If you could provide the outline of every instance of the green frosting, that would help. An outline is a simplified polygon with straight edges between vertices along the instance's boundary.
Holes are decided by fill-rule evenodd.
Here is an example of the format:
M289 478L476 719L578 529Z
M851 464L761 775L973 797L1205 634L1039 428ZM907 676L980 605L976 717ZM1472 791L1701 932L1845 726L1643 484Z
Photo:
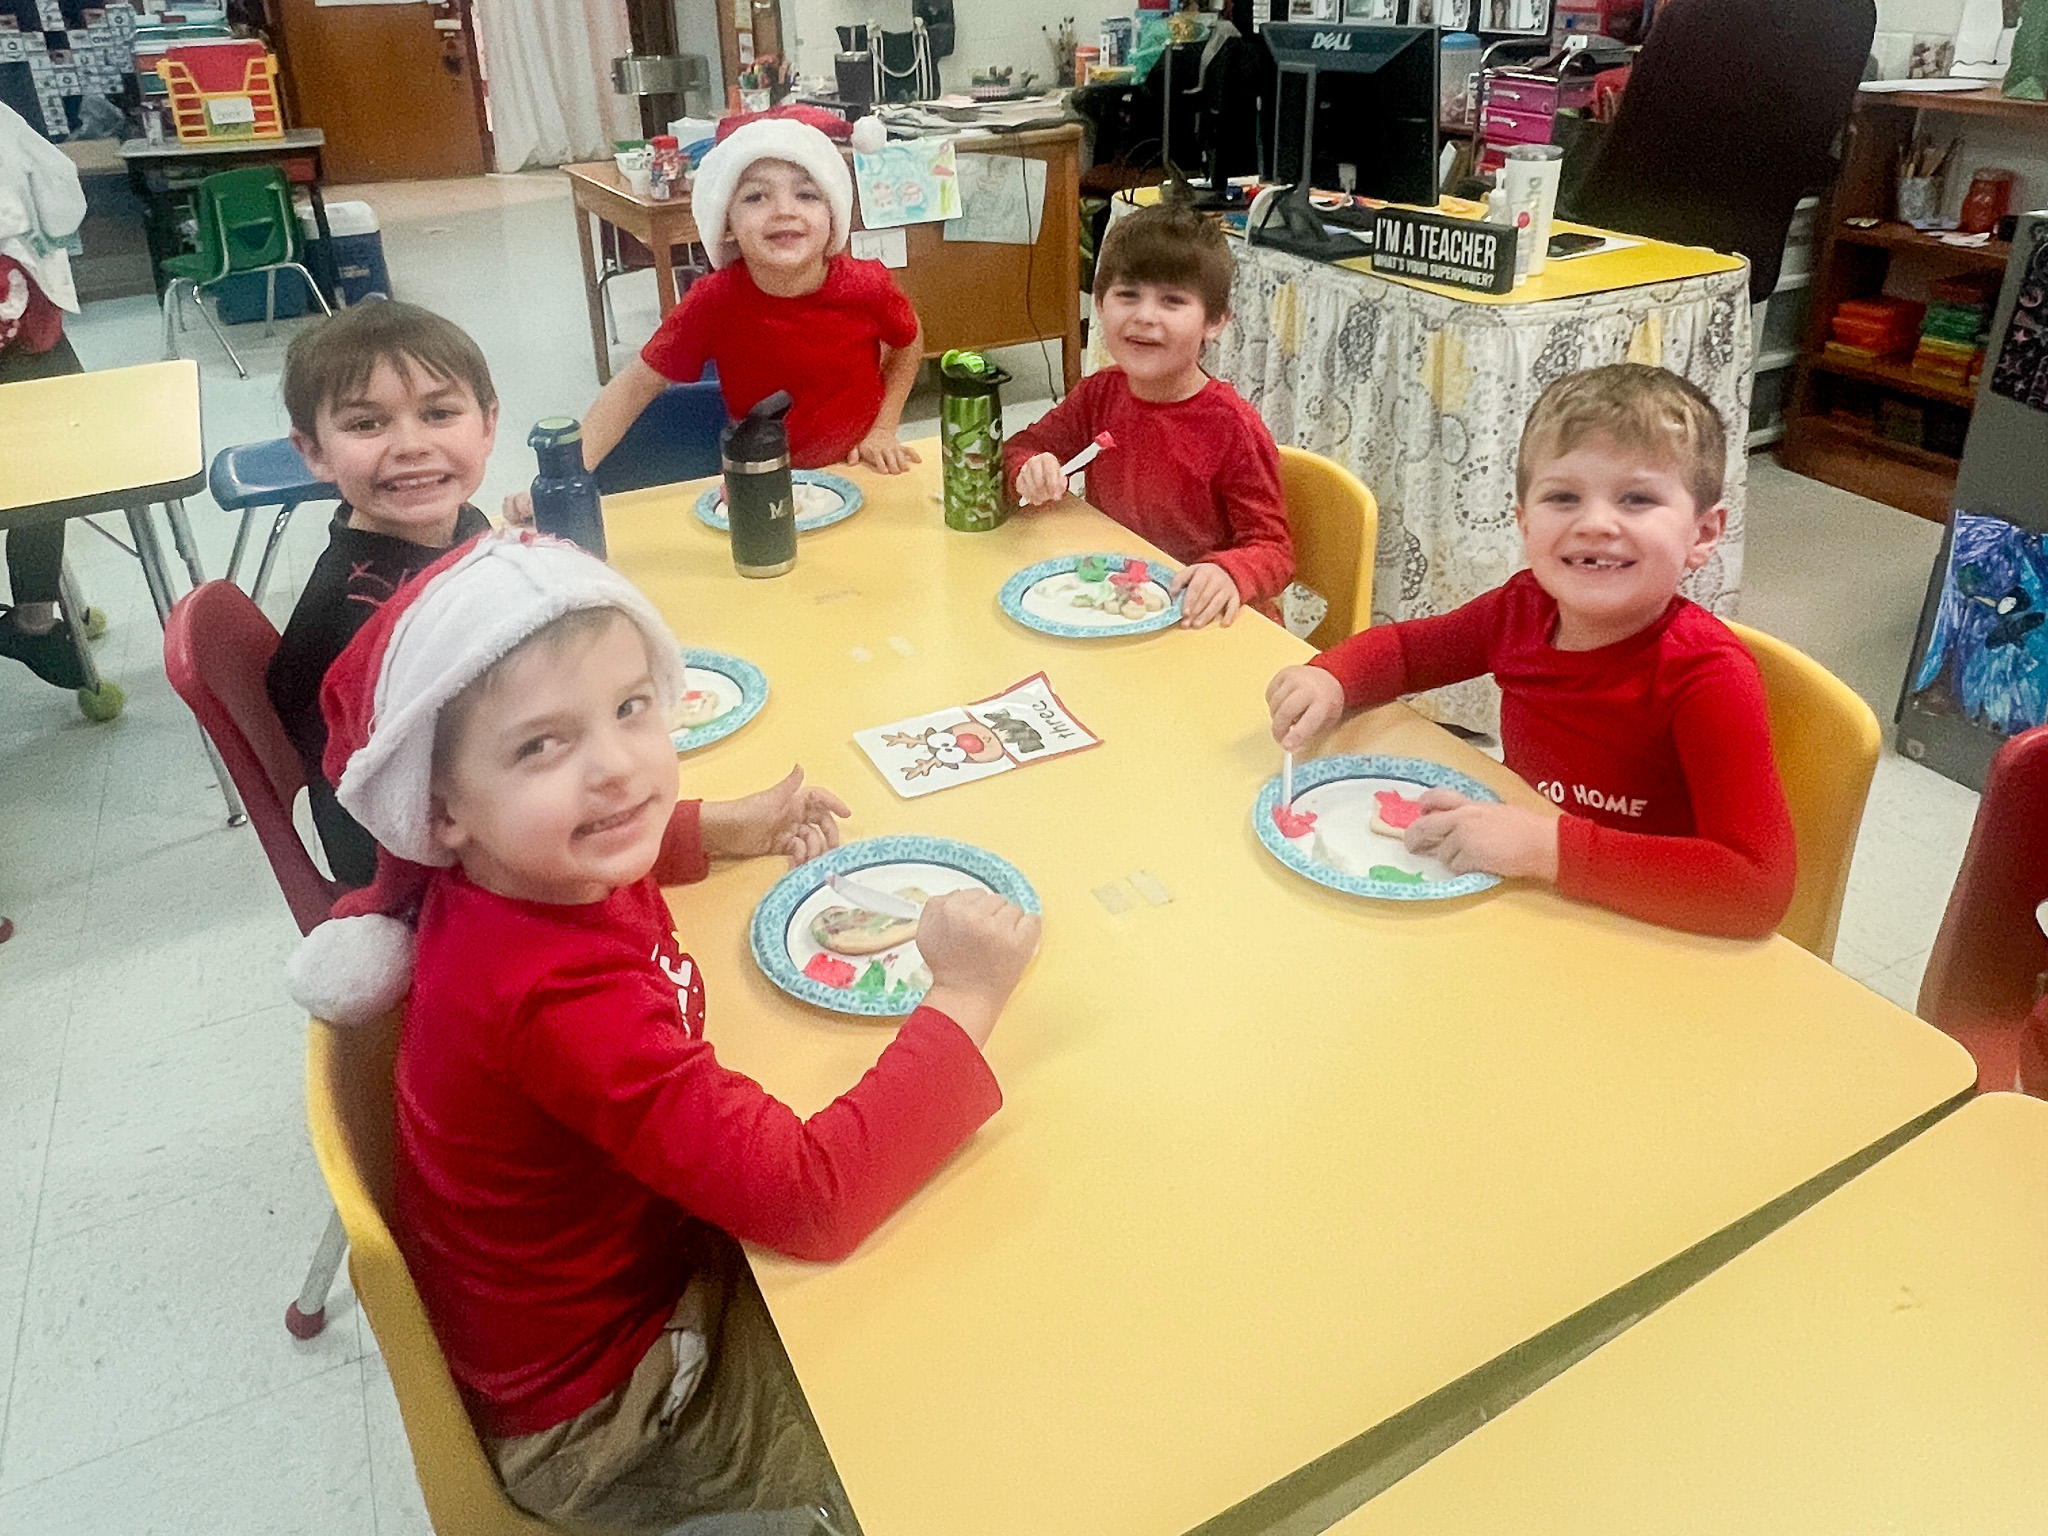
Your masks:
M1369 870L1368 875L1370 879L1391 883L1416 885L1428 883L1426 876L1388 865L1374 865Z

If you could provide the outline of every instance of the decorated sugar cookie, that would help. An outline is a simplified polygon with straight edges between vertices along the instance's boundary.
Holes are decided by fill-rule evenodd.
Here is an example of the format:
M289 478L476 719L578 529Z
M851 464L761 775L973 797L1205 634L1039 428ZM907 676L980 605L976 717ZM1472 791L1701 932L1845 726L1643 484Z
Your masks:
M1393 789L1374 792L1374 805L1370 825L1374 832L1399 840L1403 838L1405 832L1424 812L1418 799L1410 799Z

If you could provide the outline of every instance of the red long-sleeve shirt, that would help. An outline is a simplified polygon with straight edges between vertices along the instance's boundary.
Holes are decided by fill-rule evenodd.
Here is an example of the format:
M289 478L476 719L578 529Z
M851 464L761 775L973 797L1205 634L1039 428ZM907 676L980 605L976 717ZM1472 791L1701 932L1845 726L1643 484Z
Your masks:
M679 949L658 882L683 883L705 874L696 803L679 805L654 873L592 905L558 906L494 896L455 871L436 871L421 908L415 978L397 1054L394 1228L454 1377L486 1435L537 1433L582 1412L619 1386L660 1332L689 1276L679 1234L687 1214L739 1237L805 1258L841 1258L892 1213L1000 1104L1000 1092L978 1049L945 1014L920 1008L855 1087L805 1122L747 1077L720 1066L703 1034L704 986L695 963Z
M1244 602L1276 618L1273 601L1293 577L1294 554L1280 481L1277 447L1257 411L1226 383L1213 379L1188 400L1167 404L1148 403L1134 396L1122 371L1112 367L1083 379L1059 406L1005 444L1005 473L1013 486L1023 462L1045 451L1065 462L1107 429L1116 441L1086 468L1088 497L1093 505L1183 564L1210 562L1229 574Z
M1354 708L1492 673L1502 689L1501 736L1506 764L1565 811L1559 826L1559 891L1667 926L1721 936L1762 937L1775 929L1791 903L1795 870L1794 836L1772 753L1761 674L1738 638L1702 607L1676 596L1659 621L1628 639L1589 652L1562 651L1551 645L1558 607L1527 570L1451 613L1365 630L1314 661L1337 678Z

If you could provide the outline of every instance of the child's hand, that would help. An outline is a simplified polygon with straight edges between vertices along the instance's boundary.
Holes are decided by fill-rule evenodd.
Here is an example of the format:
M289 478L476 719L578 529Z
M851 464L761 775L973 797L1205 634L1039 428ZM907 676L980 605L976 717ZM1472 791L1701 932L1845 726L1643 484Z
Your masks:
M978 1046L984 1045L1002 1008L1038 947L1042 921L989 891L965 890L936 895L922 907L916 945L934 979L924 1001L953 1019Z
M1332 674L1320 668L1303 665L1285 668L1274 676L1265 693L1271 716L1273 737L1283 749L1292 753L1303 749L1341 718L1345 704L1343 686Z
M535 518L530 489L522 489L507 495L500 510L504 525L521 528L531 528L535 526Z
M772 854L785 855L794 866L839 844L838 818L850 816L850 808L830 790L804 784L803 770L798 766L781 782L768 789L731 801L703 803L700 826L704 851L711 857L738 858Z
M1242 606L1241 597L1234 581L1222 567L1208 563L1199 563L1185 568L1174 577L1168 595L1184 594L1182 627L1201 628L1215 621L1228 628Z
M846 460L850 464L863 464L890 475L906 473L911 464L921 463L921 457L913 450L897 440L895 429L876 424L856 447Z
M1021 506L1039 505L1064 499L1068 491L1067 479L1060 471L1061 462L1053 453L1045 452L1034 456L1022 465L1017 473L1014 490Z
M1430 789L1420 798L1424 811L1403 835L1408 851L1433 856L1456 874L1483 872L1509 877L1533 877L1554 884L1558 870L1558 819L1521 807L1474 801L1450 789Z

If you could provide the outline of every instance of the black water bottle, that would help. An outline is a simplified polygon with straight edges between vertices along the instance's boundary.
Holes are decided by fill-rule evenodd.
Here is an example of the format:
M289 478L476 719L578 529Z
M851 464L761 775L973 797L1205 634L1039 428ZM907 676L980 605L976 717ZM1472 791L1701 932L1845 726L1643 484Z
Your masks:
M725 492L733 559L740 576L762 578L778 576L792 570L796 559L796 519L785 416L793 403L790 393L780 390L758 403L738 422L726 428L720 439Z
M593 475L584 467L581 423L570 417L551 417L538 420L527 439L538 455L539 471L531 486L535 525L540 532L570 540L602 560L607 556L599 493Z

